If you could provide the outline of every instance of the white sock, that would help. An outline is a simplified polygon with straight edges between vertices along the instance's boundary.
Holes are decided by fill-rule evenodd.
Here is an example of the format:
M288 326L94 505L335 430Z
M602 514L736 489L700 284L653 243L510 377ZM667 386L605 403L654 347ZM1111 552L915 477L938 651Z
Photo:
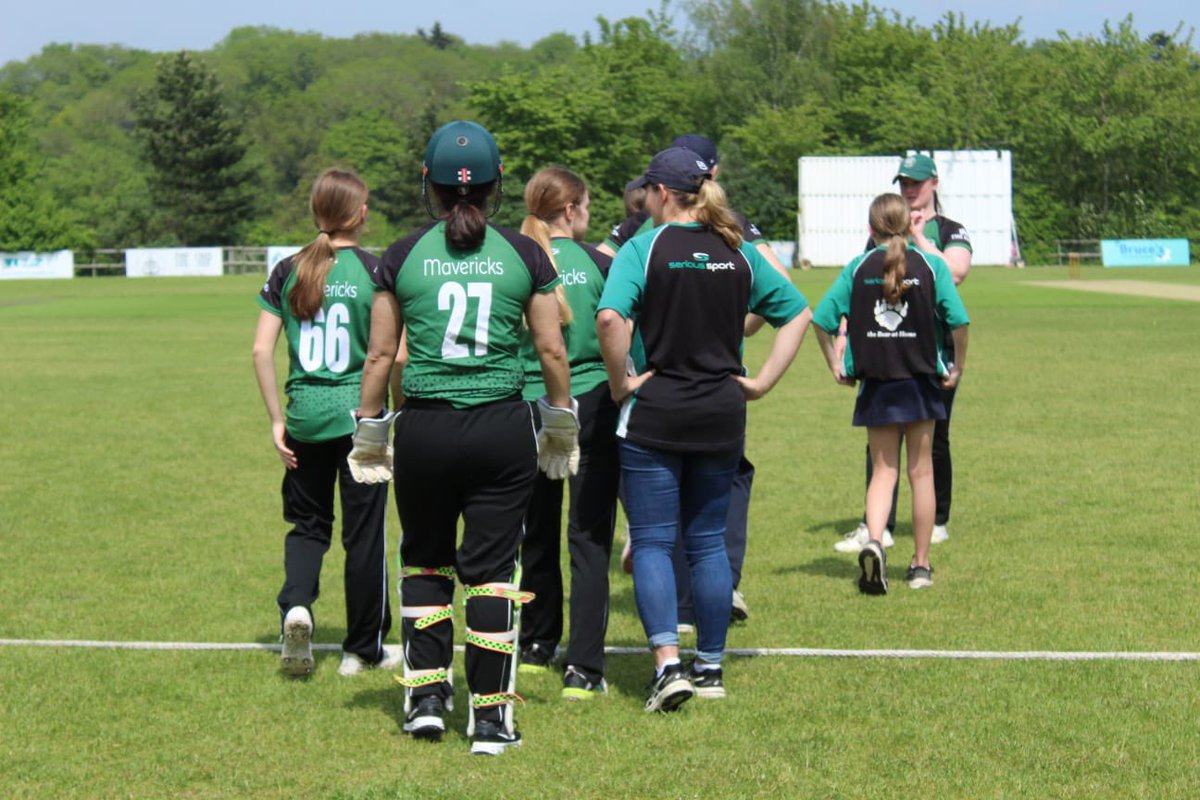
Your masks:
M697 660L693 661L693 668L696 672L713 671L722 669L720 664L713 664Z
M668 658L660 665L656 666L656 678L661 677L667 666L678 665L681 663L680 659L676 657L677 658Z

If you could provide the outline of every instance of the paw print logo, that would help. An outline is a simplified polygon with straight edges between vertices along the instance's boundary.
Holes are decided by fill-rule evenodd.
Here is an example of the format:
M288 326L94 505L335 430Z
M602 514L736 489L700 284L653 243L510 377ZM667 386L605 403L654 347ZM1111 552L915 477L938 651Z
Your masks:
M907 315L908 305L906 301L902 301L896 305L892 305L881 299L875 303L874 309L875 319L880 326L891 332L895 332Z

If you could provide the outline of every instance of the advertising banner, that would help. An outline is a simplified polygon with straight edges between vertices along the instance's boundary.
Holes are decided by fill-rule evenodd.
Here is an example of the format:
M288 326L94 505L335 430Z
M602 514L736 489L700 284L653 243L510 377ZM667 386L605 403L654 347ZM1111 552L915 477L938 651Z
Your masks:
M222 247L210 247L208 248L150 248L130 249L125 251L126 277L193 276L219 276L223 274Z
M1187 267L1190 263L1189 241L1185 239L1141 239L1137 240L1101 240L1102 263L1104 267Z
M0 253L0 279L61 279L74 277L74 253L68 249L59 251L39 253L26 251L11 253Z

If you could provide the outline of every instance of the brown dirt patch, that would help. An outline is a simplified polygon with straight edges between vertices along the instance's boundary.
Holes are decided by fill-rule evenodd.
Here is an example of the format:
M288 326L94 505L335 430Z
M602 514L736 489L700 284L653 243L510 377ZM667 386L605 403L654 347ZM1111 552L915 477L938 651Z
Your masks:
M1031 285L1095 292L1200 302L1200 286L1160 283L1147 281L1125 280L1069 280L1065 281L1047 281L1027 282Z

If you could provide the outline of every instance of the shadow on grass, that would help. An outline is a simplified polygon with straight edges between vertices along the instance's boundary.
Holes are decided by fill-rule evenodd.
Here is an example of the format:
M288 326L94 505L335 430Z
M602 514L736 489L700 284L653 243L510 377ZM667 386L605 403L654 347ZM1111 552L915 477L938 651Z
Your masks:
M840 580L858 574L858 564L855 556L851 554L821 557L805 563L793 564L781 566L774 570L774 574L783 575L805 574Z
M810 534L824 536L832 536L831 543L846 533L855 529L861 521L861 517L841 518L832 520L818 521L813 522L806 527L805 531Z

